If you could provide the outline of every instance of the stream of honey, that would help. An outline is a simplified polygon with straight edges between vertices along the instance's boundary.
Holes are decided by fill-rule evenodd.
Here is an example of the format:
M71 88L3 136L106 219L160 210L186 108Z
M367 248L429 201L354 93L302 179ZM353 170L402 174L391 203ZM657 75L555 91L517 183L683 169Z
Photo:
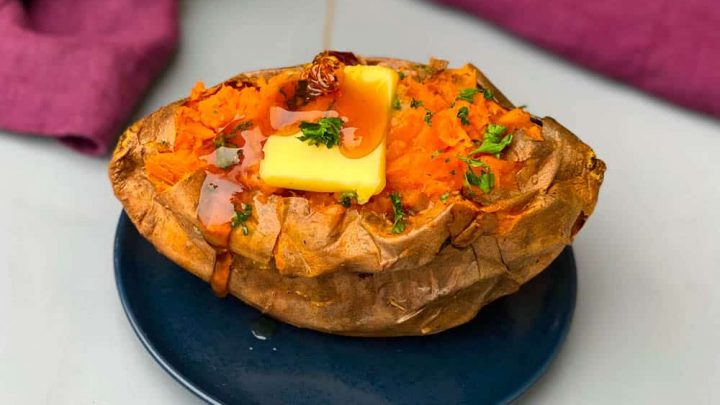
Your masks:
M324 22L323 36L322 45L322 49L327 50L331 49L332 35L332 30L334 15L334 0L326 0L326 6Z

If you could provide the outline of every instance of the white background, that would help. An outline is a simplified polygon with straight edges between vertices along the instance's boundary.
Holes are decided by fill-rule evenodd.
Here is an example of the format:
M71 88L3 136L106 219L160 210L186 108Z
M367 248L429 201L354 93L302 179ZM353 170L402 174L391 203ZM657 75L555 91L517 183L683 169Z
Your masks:
M370 55L392 56L422 61L433 55L458 65L468 61L480 67L515 103L528 105L535 114L554 116L590 144L609 167L596 212L575 242L580 282L576 315L567 342L545 376L520 401L551 404L604 403L720 403L720 149L720 121L688 112L566 63L473 18L423 2L375 0L343 1L337 3L333 47ZM51 140L0 133L0 367L0 403L105 404L200 403L157 366L134 335L122 311L114 285L111 244L121 207L112 194L106 174L107 158L82 157ZM136 118L188 93L196 79L212 84L241 71L307 62L320 49L324 3L320 1L213 1L182 3L182 45L176 59L142 103Z

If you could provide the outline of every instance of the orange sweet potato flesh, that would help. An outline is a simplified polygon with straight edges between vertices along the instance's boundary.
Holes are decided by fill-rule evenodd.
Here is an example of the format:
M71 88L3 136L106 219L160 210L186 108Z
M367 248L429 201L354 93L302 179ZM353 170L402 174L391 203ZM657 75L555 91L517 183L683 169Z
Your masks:
M538 129L517 132L502 161L490 157L484 160L497 173L498 181L511 181L515 187L497 187L471 202L454 192L446 202L431 204L409 218L407 231L398 235L388 232L388 218L371 209L355 206L347 209L337 204L317 204L302 196L255 195L247 237L237 228L230 233L229 249L233 257L228 292L265 313L293 325L331 333L358 336L424 335L439 332L471 320L484 305L517 289L548 266L571 240L594 209L606 166L590 148L552 118L532 118L541 125ZM175 141L175 113L184 100L165 106L125 130L114 152L109 171L114 190L137 229L163 254L204 281L211 281L217 252L203 237L196 213L204 171L195 171L179 180L172 178L172 170L158 171L170 179L164 188L150 182L146 169L166 143ZM497 102L510 112L499 119L512 127L519 110L477 69L478 85L491 90ZM368 58L366 62L405 70L428 71L424 65L390 58ZM293 67L245 73L227 81L264 79ZM176 164L192 171L181 158Z

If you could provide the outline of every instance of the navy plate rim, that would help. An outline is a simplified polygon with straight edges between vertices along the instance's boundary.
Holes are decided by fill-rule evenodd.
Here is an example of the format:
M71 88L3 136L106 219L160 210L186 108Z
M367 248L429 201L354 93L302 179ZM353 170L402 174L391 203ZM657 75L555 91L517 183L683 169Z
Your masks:
M123 310L134 332L146 350L156 362L166 372L175 380L197 397L206 402L215 405L221 405L221 403L198 387L194 384L177 370L164 358L150 341L147 335L141 327L135 317L133 308L128 298L127 293L123 284L123 277L120 262L120 244L125 235L128 225L134 226L123 209L120 216L116 230L113 255L115 283Z
M124 277L122 273L120 262L122 253L120 248L121 242L125 236L129 226L135 227L123 209L120 215L117 226L113 246L113 259L115 283L122 308L135 334L156 363L176 381L201 400L214 405L221 405L222 403L200 388L174 368L151 342L145 331L141 328L134 314L134 308L128 297L127 292L123 283ZM518 399L544 375L550 365L554 361L565 342L574 319L577 299L577 265L572 247L568 245L569 257L573 270L570 297L567 321L562 329L558 332L556 343L540 367L538 367L531 377L503 399L502 403L512 403Z
M572 284L570 303L568 314L568 320L564 327L559 332L557 342L550 352L543 363L527 381L514 392L507 397L505 403L511 403L517 400L531 388L546 372L550 365L556 358L561 348L563 347L574 319L577 300L577 265L575 259L574 252L571 245L565 247L569 252L569 259L574 270L572 274L574 281Z

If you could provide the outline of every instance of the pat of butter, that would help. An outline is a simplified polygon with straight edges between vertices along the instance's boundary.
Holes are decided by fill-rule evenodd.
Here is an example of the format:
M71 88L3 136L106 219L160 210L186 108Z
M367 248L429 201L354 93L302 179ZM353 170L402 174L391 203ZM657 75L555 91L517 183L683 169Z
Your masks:
M389 113L382 115L386 122L381 127L383 131L383 140L372 152L365 156L355 159L344 156L338 147L313 146L298 139L301 133L285 136L270 136L263 147L264 158L261 162L259 175L262 181L271 186L289 189L320 192L357 192L358 203L364 204L374 195L380 193L385 186L385 157L386 143L384 138L389 119L389 114L398 78L396 72L389 68L377 66L350 66L344 68L344 80L351 81L353 86L382 86L387 88L387 99L378 100Z
M260 178L268 185L289 189L322 192L335 192L356 191L359 204L367 202L370 197L382 191L385 185L385 140L373 152L361 158L349 159L343 155L338 147L331 148L311 146L297 138L301 133L290 136L271 136L266 142L264 149L265 157L260 166Z

